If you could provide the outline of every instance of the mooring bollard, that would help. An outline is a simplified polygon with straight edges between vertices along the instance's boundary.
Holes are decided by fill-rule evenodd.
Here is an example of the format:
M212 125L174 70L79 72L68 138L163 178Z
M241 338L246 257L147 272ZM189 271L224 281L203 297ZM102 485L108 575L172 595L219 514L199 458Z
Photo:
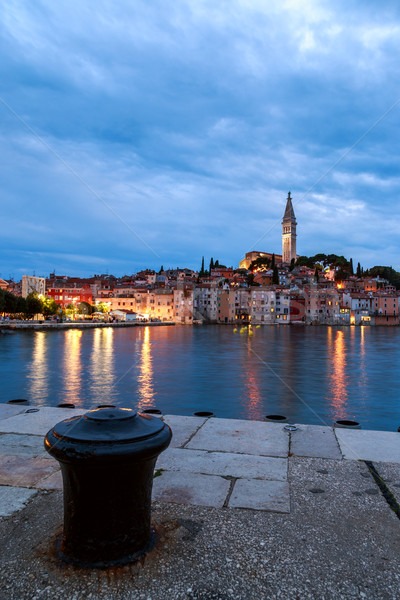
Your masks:
M358 422L351 420L339 420L335 421L334 426L335 428L356 429L361 429L361 424Z
M63 479L64 501L64 530L59 546L59 554L65 561L84 567L104 567L136 561L153 546L153 534L150 527L152 482L155 464L159 454L168 447L172 436L171 429L158 418L140 414L130 409L102 408L90 411L84 415L70 418L58 423L45 437L45 449L60 463Z
M271 422L280 423L289 421L287 420L289 419L285 416L281 415L266 415L264 419L264 421Z

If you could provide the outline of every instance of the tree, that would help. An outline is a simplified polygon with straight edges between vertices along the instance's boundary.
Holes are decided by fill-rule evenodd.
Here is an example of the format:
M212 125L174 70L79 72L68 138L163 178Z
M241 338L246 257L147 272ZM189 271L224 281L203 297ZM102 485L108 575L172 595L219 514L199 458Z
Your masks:
M22 297L17 297L16 303L15 312L22 317L26 316L27 308L26 303L26 299Z
M294 268L295 266L295 258L292 258L290 264L289 269L290 273Z
M246 277L246 282L249 287L254 286L259 286L260 284L254 281L254 277L255 277L253 273L249 273Z
M109 308L108 304L101 302L95 306L95 311L98 312L107 313L109 312Z
M388 280L390 284L395 285L396 289L400 289L400 273L396 271L391 267L385 266L375 266L368 270L368 275L371 277L375 277L379 276L380 277Z
M41 300L36 292L32 292L27 295L26 301L26 315L28 319L32 319L36 315L42 313L43 304Z
M164 270L163 265L161 265L159 273L160 275Z
M279 285L279 274L278 269L275 265L273 268L273 273L272 284L274 284Z
M349 276L348 270L347 272L346 270L339 268L341 269L336 270L335 273L335 281L340 281L347 280Z
M361 278L361 269L360 262L358 262L357 267L356 276L359 278Z
M352 258L350 258L350 274L353 275L354 275L353 262Z
M273 252L271 262L271 268L274 269L275 267L275 255Z
M263 271L267 270L270 266L271 265L271 261L268 257L264 257L260 256L253 260L249 267L249 270L252 271L256 270L259 271Z
M5 313L12 314L16 312L17 297L10 292L5 290L0 290L0 312Z
M87 315L91 315L93 311L93 307L87 302L80 302L78 305L78 313L80 314Z
M199 277L204 277L205 273L204 266L204 255L202 258L201 268L199 272Z
M55 301L55 300L49 297L45 297L42 301L42 311L41 309L42 314L46 317L57 314L59 310L59 306Z
M319 270L317 266L315 269L314 277L317 284L319 281Z
M214 262L212 256L211 258L209 268L210 275L211 275L211 271L214 267Z

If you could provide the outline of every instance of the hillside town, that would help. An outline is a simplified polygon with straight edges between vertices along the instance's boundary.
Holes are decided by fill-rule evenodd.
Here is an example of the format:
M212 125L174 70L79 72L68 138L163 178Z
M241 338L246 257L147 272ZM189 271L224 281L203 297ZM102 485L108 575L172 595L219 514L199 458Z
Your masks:
M273 324L346 325L399 325L400 286L381 274L398 275L392 268L376 266L365 274L359 264L354 275L352 260L348 261L342 256L319 254L311 258L298 256L296 252L296 222L291 196L289 192L282 224L282 255L255 251L247 253L236 268L222 265L212 259L207 270L203 260L199 271L184 268L152 270L146 269L128 276L118 277L106 274L83 278L52 274L47 278L25 275L20 282L0 279L0 312L3 318L18 318L18 302L14 302L16 308L10 310L4 298L4 291L16 299L34 297L46 300L42 312L46 318L75 320L82 319L173 322L186 325L208 323L269 325Z

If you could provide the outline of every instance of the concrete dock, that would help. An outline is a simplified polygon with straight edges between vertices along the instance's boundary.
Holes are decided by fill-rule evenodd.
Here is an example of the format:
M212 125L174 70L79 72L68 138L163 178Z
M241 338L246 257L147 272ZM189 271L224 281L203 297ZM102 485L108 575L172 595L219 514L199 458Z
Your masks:
M145 600L278 599L400 599L400 433L338 429L326 426L298 425L290 432L281 424L251 421L166 415L162 418L174 431L171 445L159 458L153 488L153 526L157 536L155 548L139 563L123 567L103 570L74 568L59 561L55 551L56 541L61 534L63 521L61 476L57 463L44 451L43 437L56 422L84 412L76 409L20 407L2 404L0 408L0 527L2 542L0 549L0 598L5 599L141 599Z

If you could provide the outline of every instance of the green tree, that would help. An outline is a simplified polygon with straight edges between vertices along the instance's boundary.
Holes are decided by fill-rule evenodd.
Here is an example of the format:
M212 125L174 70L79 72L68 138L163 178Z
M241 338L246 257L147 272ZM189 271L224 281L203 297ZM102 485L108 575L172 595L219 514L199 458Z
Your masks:
M214 267L214 262L212 256L211 258L209 268L210 275L211 275L211 271Z
M258 257L250 264L249 269L251 271L257 270L262 271L266 270L270 267L271 263L271 259L267 258L269 257L265 257L259 256L261 257Z
M21 316L21 318L25 317L27 311L26 300L25 298L21 297L17 297L16 302L15 312L19 315Z
M274 269L275 267L275 255L273 252L271 262L271 268Z
M351 257L350 260L349 266L350 270L350 274L353 275L354 275L353 263L353 259Z
M319 270L317 266L316 265L314 276L316 282L318 283L319 281Z
M391 267L387 266L375 266L368 270L368 275L371 277L375 277L379 276L380 277L388 280L390 284L395 285L396 289L400 289L400 273L396 271Z
M259 286L260 284L254 281L254 277L255 277L253 273L249 273L246 277L246 282L249 287L254 286Z
M11 292L4 290L0 290L0 313L13 314L16 312L17 298Z
M202 258L201 268L198 275L200 276L198 277L204 277L205 273L204 266L204 255Z
M290 273L294 268L295 266L295 258L292 258L290 264L289 269Z
M273 273L272 284L274 284L278 285L279 283L279 274L278 269L275 265L273 268Z
M26 301L26 315L28 319L32 319L36 315L42 313L43 305L42 300L38 296L37 292L32 292L27 295Z
M95 312L109 313L109 308L108 304L101 302L98 305L97 303L95 307Z
M59 310L59 306L55 301L55 300L51 298L46 296L42 301L42 314L46 317L57 314Z
M335 271L335 281L342 281L348 279L349 275L349 272L341 268Z
M78 305L78 313L80 314L87 315L91 315L93 311L93 307L87 302L80 302Z
M359 261L357 265L356 275L359 279L361 276L361 268L360 263Z

